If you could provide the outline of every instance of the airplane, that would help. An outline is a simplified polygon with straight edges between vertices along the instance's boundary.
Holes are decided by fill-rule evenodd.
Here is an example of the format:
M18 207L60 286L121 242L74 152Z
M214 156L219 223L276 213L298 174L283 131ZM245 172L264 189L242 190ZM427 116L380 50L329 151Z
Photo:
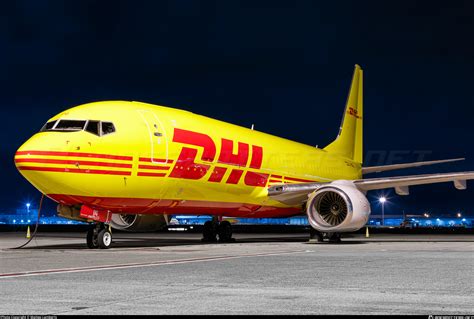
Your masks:
M44 126L18 149L14 157L15 164L20 173L43 194L58 203L57 212L61 217L89 222L92 226L87 233L86 242L89 248L110 248L112 243L112 228L131 231L152 231L165 227L171 214L212 215L212 220L205 223L203 229L203 242L232 241L232 225L222 216L251 218L284 217L306 214L313 231L311 236L339 243L342 233L357 231L367 223L371 210L365 193L370 190L394 188L398 195L409 195L409 186L452 181L457 189L466 189L466 181L474 178L474 172L463 172L375 178L362 178L365 174L448 162L462 159L440 160L371 167L363 167L363 70L356 64L339 132L334 141L322 149L195 114L184 110L132 101L105 101L88 103L65 110L48 120Z

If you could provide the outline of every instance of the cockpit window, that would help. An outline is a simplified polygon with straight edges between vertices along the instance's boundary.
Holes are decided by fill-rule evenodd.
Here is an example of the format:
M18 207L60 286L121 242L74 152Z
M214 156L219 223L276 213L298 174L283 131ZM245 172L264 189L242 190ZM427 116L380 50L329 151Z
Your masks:
M96 120L76 120L62 119L60 120L52 121L48 122L41 128L40 132L51 131L71 132L75 132L85 130L85 131L98 136L101 136L113 133L116 131L113 122L104 122Z
M99 123L99 121L97 121L89 120L86 127L85 131L89 132L95 135L100 136Z
M54 130L74 131L80 131L84 129L86 122L85 120L60 120L58 124L55 126Z
M113 123L109 122L101 122L101 128L102 134L100 135L104 135L108 134L113 133L115 132L115 128Z
M40 131L52 130L51 129L53 128L57 121L52 121L48 122L44 125Z

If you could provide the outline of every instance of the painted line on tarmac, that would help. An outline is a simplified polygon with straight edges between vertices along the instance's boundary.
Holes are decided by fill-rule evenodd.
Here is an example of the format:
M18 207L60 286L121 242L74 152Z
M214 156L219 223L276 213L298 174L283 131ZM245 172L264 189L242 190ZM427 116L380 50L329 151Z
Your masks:
M109 270L133 268L146 267L169 265L212 261L216 261L234 259L249 257L274 256L309 252L307 250L294 250L290 251L279 251L268 253L242 254L238 255L231 255L217 256L182 259L158 261L154 262L106 265L82 267L55 269L51 269L34 271L30 271L11 273L6 273L0 274L0 279L7 278L13 278L44 275L68 273L83 272Z

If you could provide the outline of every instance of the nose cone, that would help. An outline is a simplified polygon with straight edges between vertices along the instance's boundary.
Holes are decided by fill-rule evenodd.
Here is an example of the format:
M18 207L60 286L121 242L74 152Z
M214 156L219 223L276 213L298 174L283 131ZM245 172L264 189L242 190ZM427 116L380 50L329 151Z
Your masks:
M41 136L41 134L36 134L29 139L22 145L19 148L16 152L14 156L14 161L16 166L20 171L24 168L29 166L29 163L33 163L32 159L44 156L50 149L50 144L47 139Z
M18 170L21 170L28 161L28 160L31 156L31 151L35 150L34 144L36 143L31 143L32 138L31 138L21 145L17 150L14 155L14 162Z
M14 156L14 162L21 175L43 193L47 193L50 192L51 176L47 174L51 169L52 164L56 161L52 155L54 155L54 145L58 145L55 137L48 134L40 133L33 136L22 145L20 147L16 152Z

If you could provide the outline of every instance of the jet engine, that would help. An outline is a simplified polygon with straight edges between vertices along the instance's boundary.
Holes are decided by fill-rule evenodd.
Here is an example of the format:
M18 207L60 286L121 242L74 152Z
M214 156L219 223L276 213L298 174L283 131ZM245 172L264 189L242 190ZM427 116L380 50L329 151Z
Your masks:
M163 228L168 224L168 220L167 215L151 215L129 214L113 214L110 223L112 227L116 229L134 232L141 232L154 231L159 230Z
M335 181L319 188L309 195L306 207L306 211L309 223L315 229L321 232L331 233L332 232L350 232L355 231L361 228L367 223L370 213L370 205L365 195L355 187L353 183L349 181Z

